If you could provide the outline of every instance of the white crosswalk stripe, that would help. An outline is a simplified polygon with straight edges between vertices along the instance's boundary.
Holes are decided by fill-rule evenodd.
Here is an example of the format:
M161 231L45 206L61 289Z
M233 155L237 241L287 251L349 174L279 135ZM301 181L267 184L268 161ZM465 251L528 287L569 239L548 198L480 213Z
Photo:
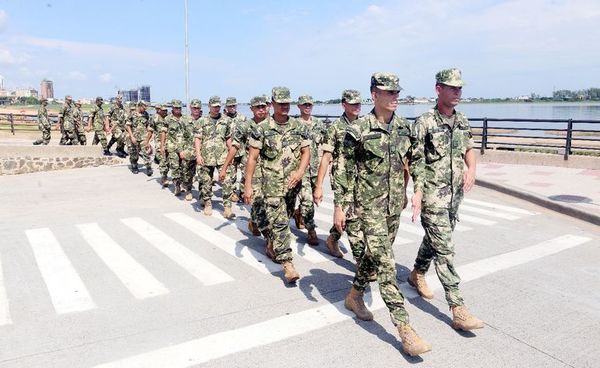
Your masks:
M488 210L476 207L469 205L462 204L459 210L481 214L487 216L496 218L500 218L508 220L515 220L521 218L521 216L505 213L497 211Z
M492 220L485 219L473 216L467 215L459 211L459 217L460 221L464 221L473 223L486 226L489 226L497 224L497 222Z
M26 234L34 254L35 259L43 279L46 285L56 312L60 314L83 311L95 308L96 307L83 282L69 260L52 232L47 228L27 230Z
M126 225L170 259L188 272L205 285L214 285L235 280L229 275L203 258L198 255L152 225L140 218L126 218L120 220Z
M275 264L266 256L242 244L225 234L214 229L208 225L185 214L181 213L170 213L164 215L169 219L178 224L215 246L246 264L262 273L271 273L281 271L281 266Z
M12 321L10 313L7 295L5 286L4 281L4 276L2 263L2 259L0 256L0 326L5 325L12 324Z
M519 208L488 202L466 198L464 201L466 203L500 210L526 215L534 215L538 213Z
M117 277L136 299L142 299L166 294L170 291L159 281L144 267L140 264L95 223L77 225L77 227L86 241L98 256Z

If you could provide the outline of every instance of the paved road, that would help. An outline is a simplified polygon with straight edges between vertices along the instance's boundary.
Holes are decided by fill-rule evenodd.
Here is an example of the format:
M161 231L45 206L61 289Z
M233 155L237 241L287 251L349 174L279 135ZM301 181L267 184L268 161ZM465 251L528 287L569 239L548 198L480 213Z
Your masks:
M433 351L418 359L402 355L396 332L374 286L369 297L376 321L358 323L343 309L343 299L351 283L354 266L349 252L342 261L329 257L322 245L314 249L304 244L304 235L297 231L296 264L302 278L296 287L285 286L280 269L264 258L262 241L247 234L247 210L237 207L238 219L231 223L217 214L207 219L194 203L176 199L169 190L160 188L155 178L132 174L123 166L40 173L0 178L0 367L281 367L366 367L415 365L426 367L595 367L600 359L600 294L597 283L600 276L600 234L597 227L477 186L464 203L455 239L464 296L470 309L487 323L485 328L474 333L457 333L449 327L450 315L432 269L429 276L437 297L431 302L422 300L403 282L413 326L433 345ZM405 217L395 245L399 281L404 282L414 259L423 230ZM317 217L321 239L325 238L332 209L330 192Z

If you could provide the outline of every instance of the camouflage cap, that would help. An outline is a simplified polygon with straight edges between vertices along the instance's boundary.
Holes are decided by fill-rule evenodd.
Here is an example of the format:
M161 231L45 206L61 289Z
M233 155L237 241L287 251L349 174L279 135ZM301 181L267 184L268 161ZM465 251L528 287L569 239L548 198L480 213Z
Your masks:
M132 103L132 104L129 105L129 109L131 110L135 110L136 106L136 105Z
M71 101L72 99L73 98L69 95L66 95L65 98L66 101Z
M122 99L122 95L117 95L115 98L116 100L121 101Z
M190 106L192 108L201 108L201 100L197 99L193 99L192 101L191 99Z
M79 100L75 101L76 106L77 105L80 105L81 107L82 103L81 100Z
M209 100L209 106L213 107L217 106L221 106L221 100L219 96L211 96Z
M461 71L455 68L446 69L439 71L436 75L436 84L442 84L455 87L460 87L464 86L464 81L462 80Z
M98 102L103 102L103 98L99 96L97 97L96 97L95 101Z
M161 110L163 109L163 105L159 103L160 104L154 104L152 107L157 111Z
M274 102L281 103L291 103L292 101L290 94L290 90L286 87L278 86L277 87L273 87L272 92L272 99Z
M402 89L399 84L399 80L398 76L392 73L381 72L377 72L372 75L371 80L371 87L375 87L382 90L391 91L401 91Z
M314 104L314 100L313 100L312 96L308 95L303 95L298 98L298 105L307 104Z
M232 106L237 105L237 101L235 97L227 97L225 105L228 106Z
M342 101L350 104L354 104L361 103L362 101L359 91L350 89L349 89L342 91Z
M147 103L143 100L141 100L137 102L137 105L140 106L147 106Z
M46 99L48 98L42 98L41 100L40 98L40 103L49 101Z
M177 99L173 99L171 102L171 107L174 108L182 108L182 101Z
M267 104L267 97L264 95L260 96L254 96L250 101L250 105L254 107L259 106L266 106Z

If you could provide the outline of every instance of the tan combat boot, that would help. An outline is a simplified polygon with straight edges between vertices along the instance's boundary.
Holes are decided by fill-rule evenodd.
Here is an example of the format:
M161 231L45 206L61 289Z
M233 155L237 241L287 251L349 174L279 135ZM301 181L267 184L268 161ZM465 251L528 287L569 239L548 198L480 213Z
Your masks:
M261 235L260 230L259 230L257 225L252 221L249 221L248 224L248 230L251 231L252 235L255 236L259 236Z
M295 283L300 277L298 273L295 269L293 263L290 261L285 261L283 264L284 276L287 282L290 283Z
M187 201L191 201L193 199L193 195L190 189L186 194L185 196L185 200Z
M223 217L224 217L227 219L234 219L236 216L233 212L231 207L229 206L225 206L227 207L224 207Z
M469 312L464 305L459 306L455 306L450 308L453 314L453 319L452 326L454 329L468 331L475 329L479 329L484 327L484 323Z
M312 246L318 246L319 244L319 240L317 236L316 232L314 229L308 231L307 239L307 243Z
M295 224L297 229L305 229L305 227L301 213L300 209L296 209L294 212L294 218Z
M409 324L397 325L402 344L403 351L411 356L417 356L421 354L425 353L431 350L431 345L417 335L413 328Z
M209 216L213 215L212 214L212 204L211 200L206 200L204 203L204 212L203 210L204 215Z
M330 235L329 235L325 243L327 248L332 256L339 258L343 258L343 254L340 249L339 246L338 241L337 241Z
M271 260L275 261L276 255L273 248L273 242L269 239L271 238L267 238L266 243L266 254Z
M174 195L177 196L179 196L181 192L181 185L179 183L175 183Z
M359 291L353 286L350 290L345 299L344 304L345 308L355 313L356 317L361 320L365 321L369 321L373 320L373 315L367 308L364 303L363 297L364 293Z
M427 299L433 299L434 295L432 291L428 287L424 274L420 273L415 269L413 269L408 278L408 283L415 288L420 296Z

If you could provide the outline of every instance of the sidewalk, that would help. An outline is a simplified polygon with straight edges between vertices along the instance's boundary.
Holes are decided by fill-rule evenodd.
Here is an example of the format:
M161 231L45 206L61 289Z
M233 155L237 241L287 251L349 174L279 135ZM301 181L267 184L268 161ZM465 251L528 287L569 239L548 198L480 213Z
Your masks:
M542 206L595 224L600 226L600 170L528 165L519 165L499 163L479 163L477 167L477 180L476 184L527 200Z

